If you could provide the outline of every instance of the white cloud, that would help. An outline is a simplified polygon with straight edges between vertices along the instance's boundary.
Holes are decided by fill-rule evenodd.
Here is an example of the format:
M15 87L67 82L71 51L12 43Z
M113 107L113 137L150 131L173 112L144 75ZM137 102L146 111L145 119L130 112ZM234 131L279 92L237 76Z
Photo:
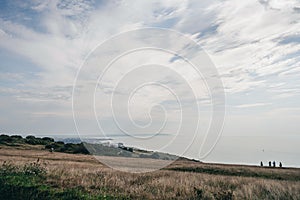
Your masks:
M299 22L300 18L299 14L293 10L300 6L297 0L266 1L239 0L225 1L196 1L131 1L116 1L104 2L103 5L95 6L96 2L76 1L42 1L38 0L28 6L41 15L37 29L17 21L0 19L0 47L30 61L40 69L35 79L22 79L23 88L7 86L1 90L19 99L43 100L48 99L59 104L66 101L70 102L71 88L78 68L90 50L113 35L122 31L126 31L140 27L154 26L171 28L182 32L204 47L219 70L228 96L242 95L247 92L262 89L275 101L283 97L293 98L299 85L299 57L296 53L300 51L300 42L286 43L281 42L286 38L299 34L300 26ZM162 91L151 89L157 96L147 100L154 102L160 99L167 103L170 99L166 95L162 100ZM239 108L254 107L263 107L262 103L243 104L237 103ZM195 86L199 85L199 80L190 78ZM198 95L207 98L202 92L198 90ZM156 55L156 62L161 62L161 58ZM189 72L179 68L186 76ZM0 77L9 77L9 74L2 74ZM58 91L57 87L61 87L63 91ZM270 85L276 87L270 89Z
M271 103L254 103L252 104L247 104L239 105L235 106L238 108L248 108L257 107L271 105Z
M5 72L4 73L0 73L0 80L3 81L16 81L23 80L24 78L24 74L17 73L13 73Z

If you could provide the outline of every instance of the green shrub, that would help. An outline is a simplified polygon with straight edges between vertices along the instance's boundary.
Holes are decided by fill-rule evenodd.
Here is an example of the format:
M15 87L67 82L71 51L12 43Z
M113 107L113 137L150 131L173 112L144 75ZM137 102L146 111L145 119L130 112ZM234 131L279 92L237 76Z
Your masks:
M22 136L17 135L13 135L9 137L13 140L10 142L17 143L25 143L25 141L22 137Z
M10 136L3 134L1 135L0 136L0 143L3 143L12 142L13 140Z
M48 137L44 137L41 139L47 143L47 144L55 141L53 140L55 139Z
M78 144L74 144L70 143L65 144L62 142L53 142L44 146L46 147L45 148L51 150L53 147L54 151L59 152L70 153L79 154L89 154L89 152L85 147L83 143Z
M44 140L40 138L36 138L35 136L30 135L28 136L27 136L25 141L27 144L36 145L46 145L47 143L47 141L44 141Z

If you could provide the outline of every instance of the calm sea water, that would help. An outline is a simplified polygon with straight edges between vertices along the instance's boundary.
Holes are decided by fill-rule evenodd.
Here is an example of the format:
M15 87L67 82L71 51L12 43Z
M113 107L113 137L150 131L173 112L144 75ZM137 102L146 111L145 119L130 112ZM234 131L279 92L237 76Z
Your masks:
M266 165L267 165L269 161L276 161L276 163L282 162L285 167L300 167L300 136L222 136L213 150L205 157L200 160L206 162L236 164L259 165L261 161ZM156 146L152 144L147 144L147 140L143 140L142 142L138 143L123 135L111 135L108 137L87 136L81 139L73 135L55 135L54 137L59 140L64 140L68 142L79 142L82 140L95 143L107 142L114 143L123 142L125 145L137 147L150 150L157 150L177 155L181 155L180 149L183 149L180 142L173 144L168 148L160 149ZM199 159L199 144L196 143L191 145L189 149L183 154L183 156L195 159ZM156 141L165 141L169 140L168 136L164 135L157 136ZM187 138L182 138L177 141L182 141Z

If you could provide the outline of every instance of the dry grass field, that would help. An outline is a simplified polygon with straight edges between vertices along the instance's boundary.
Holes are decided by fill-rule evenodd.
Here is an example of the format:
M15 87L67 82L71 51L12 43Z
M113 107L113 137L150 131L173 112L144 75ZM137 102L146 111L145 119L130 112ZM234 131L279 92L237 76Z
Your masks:
M35 149L29 148L20 148L0 146L0 165L4 162L9 162L16 165L25 165L26 163L35 162L39 159L39 162L46 167L47 171L46 181L49 186L56 188L79 188L89 194L94 195L102 195L103 199L107 196L112 196L116 199L120 198L137 199L300 199L300 169L286 168L265 168L259 167L227 165L207 164L185 160L178 160L171 165L161 170L147 173L127 173L111 169L102 164L92 156L88 155L59 153L51 153L42 149L42 146L35 146Z

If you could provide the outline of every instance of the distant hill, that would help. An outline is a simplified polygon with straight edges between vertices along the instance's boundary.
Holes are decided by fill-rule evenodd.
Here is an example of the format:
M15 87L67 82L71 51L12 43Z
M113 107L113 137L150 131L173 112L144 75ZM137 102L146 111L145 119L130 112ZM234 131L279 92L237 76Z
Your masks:
M12 146L21 147L28 147L28 145L34 146L38 145L43 146L43 148L48 150L51 151L61 152L70 153L74 153L89 154L83 143L74 144L72 143L65 143L62 141L56 141L52 138L48 137L36 137L31 135L27 136L24 139L22 136L16 135L9 136L9 135L2 134L1 136L0 134L0 145Z
M0 137L0 145L12 146L21 147L35 146L39 145L46 150L50 151L59 152L78 154L89 154L103 156L127 157L138 158L146 158L168 160L175 160L179 158L178 156L160 152L156 152L144 150L132 147L125 146L121 143L113 145L107 144L97 143L87 142L83 142L78 138L71 138L63 139L63 141L57 141L52 138L48 137L36 137L31 135L24 137L17 135L8 135L2 134Z

